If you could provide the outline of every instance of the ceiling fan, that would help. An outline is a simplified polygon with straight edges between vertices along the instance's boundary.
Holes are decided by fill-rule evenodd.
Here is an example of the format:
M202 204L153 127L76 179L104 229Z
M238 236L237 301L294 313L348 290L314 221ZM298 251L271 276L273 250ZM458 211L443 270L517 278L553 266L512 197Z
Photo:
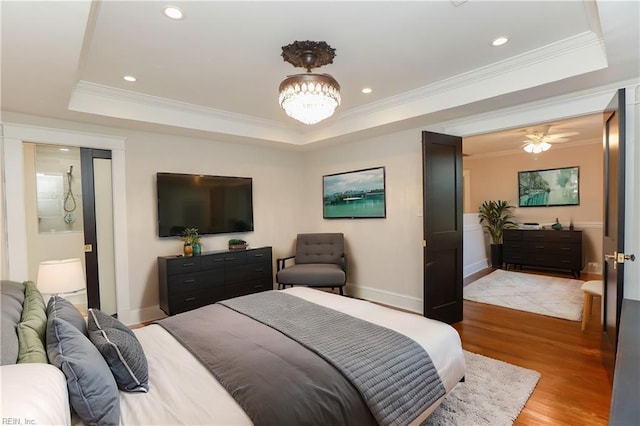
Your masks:
M562 143L569 141L567 137L579 134L579 132L575 131L553 134L549 134L551 125L546 125L544 126L540 126L533 128L528 128L524 129L525 137L528 139L524 141L522 146L525 151L529 153L540 153L551 148L551 144Z

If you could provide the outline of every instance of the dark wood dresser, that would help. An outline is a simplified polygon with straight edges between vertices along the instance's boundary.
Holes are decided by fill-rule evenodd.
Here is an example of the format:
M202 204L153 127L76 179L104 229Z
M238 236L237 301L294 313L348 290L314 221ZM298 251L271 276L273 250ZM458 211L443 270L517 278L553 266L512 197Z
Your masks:
M251 249L227 251L229 250L207 252L200 255L186 257L182 256L170 256L158 257L159 289L160 307L168 316L193 309L225 299L252 293L273 289L272 251L271 246Z
M560 230L533 230L512 229L504 231L503 259L506 266L512 265L517 266L528 266L570 270L577 279L583 266L582 241L582 231Z

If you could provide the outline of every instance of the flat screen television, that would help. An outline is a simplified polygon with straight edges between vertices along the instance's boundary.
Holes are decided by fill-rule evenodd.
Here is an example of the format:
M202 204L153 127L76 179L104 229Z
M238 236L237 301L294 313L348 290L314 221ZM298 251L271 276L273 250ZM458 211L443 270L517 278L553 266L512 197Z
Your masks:
M157 195L158 233L160 237L180 236L185 228L198 228L199 235L213 234L244 232L253 231L252 179L245 177L235 177L166 173L157 173Z

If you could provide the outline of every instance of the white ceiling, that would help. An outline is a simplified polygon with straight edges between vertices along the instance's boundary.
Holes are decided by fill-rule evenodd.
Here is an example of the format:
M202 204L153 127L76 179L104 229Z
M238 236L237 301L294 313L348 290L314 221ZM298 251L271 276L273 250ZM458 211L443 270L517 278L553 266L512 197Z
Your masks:
M261 1L114 1L97 2L79 1L2 1L2 110L82 122L220 139L272 142L301 146L327 141L340 141L367 132L423 126L639 78L640 33L639 26L640 7L637 1L408 1L296 1L275 2ZM286 116L277 103L277 86L287 75L304 72L283 61L280 48L297 40L325 41L337 50L334 63L318 69L334 76L342 86L342 104L332 118L313 126L303 125ZM465 151L517 149L522 143L522 128L490 137L465 140ZM552 123L552 133L576 130L581 141L601 136L599 116ZM173 21L162 15L166 4L178 5L186 14L183 20ZM492 38L508 34L511 42L501 47L491 47ZM126 74L135 75L139 81L130 84L121 79ZM361 93L362 87L372 87L371 95Z

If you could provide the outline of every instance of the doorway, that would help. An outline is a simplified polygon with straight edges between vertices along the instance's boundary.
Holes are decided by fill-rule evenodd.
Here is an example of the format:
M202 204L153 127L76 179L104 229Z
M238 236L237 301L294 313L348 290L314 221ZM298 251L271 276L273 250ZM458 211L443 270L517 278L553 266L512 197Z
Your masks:
M44 144L24 143L24 171L25 211L27 238L28 276L30 280L36 281L40 262L73 258L81 259L85 272L87 287L63 296L85 313L89 307L99 308L112 315L117 314L115 277L113 255L113 237L111 155L110 151L64 146L53 146Z

